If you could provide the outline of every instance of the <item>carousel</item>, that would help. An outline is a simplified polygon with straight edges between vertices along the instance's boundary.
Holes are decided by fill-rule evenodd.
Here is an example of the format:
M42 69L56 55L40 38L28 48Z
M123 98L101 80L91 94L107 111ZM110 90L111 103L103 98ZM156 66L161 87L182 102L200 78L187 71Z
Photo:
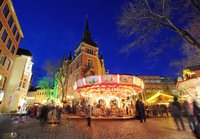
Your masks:
M78 98L83 99L88 103L86 104L92 106L92 116L97 117L131 117L135 116L135 100L138 94L142 92L144 85L142 79L139 78L135 76L126 75L122 75L106 74L107 75L97 76L88 76L90 77L80 79L76 82L75 87L76 92L78 96Z
M187 69L183 71L183 79L181 78L178 79L177 88L177 89L181 94L182 96L186 98L190 97L193 100L198 98L199 100L200 96L200 76L196 75L194 72L190 71Z

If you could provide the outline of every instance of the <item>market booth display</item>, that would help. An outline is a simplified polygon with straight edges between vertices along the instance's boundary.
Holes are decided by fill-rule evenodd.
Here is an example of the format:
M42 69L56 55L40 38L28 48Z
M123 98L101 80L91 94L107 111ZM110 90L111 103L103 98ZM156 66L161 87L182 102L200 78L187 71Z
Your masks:
M177 84L177 90L181 92L181 95L184 97L191 97L192 99L196 99L199 95L200 97L200 77L193 77L195 78L190 78L183 80L179 81Z
M79 98L82 99L86 100L88 104L92 106L92 116L111 116L118 117L135 116L135 96L142 92L142 90L144 86L142 79L139 78L135 76L126 75L122 75L106 74L107 75L97 76L88 76L90 77L80 79L76 82L75 86L76 94L77 92Z

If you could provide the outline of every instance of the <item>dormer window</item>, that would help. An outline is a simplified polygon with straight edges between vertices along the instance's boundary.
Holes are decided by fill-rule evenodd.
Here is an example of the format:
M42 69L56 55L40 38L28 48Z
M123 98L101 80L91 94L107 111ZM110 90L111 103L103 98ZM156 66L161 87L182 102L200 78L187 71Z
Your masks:
M94 55L94 51L90 49L87 49L87 53Z

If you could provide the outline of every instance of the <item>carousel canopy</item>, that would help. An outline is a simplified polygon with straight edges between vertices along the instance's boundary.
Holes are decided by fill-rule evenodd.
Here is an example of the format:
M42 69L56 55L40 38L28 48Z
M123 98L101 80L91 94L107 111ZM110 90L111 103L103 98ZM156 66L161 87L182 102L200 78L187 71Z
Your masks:
M119 97L125 97L133 95L142 91L143 87L144 87L143 80L135 76L126 75L122 75L106 74L107 75L97 76L90 76L86 78L79 79L76 83L75 86L75 90L79 93L84 96L91 96L92 98L92 94L99 94L103 95L103 94L107 95L110 94L114 94L118 96Z

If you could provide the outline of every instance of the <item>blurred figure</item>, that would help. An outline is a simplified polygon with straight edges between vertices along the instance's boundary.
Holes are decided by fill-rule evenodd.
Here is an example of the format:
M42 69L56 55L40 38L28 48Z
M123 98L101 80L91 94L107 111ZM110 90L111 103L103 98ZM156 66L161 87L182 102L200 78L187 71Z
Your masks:
M186 117L189 123L190 128L194 133L195 128L194 119L193 104L191 98L192 97L187 97L187 98L183 103L183 107L185 114Z
M194 132L197 138L200 138L200 92L197 92L197 94L195 99L193 102L194 118L195 122L195 132Z
M183 130L185 130L185 128L182 118L182 108L180 103L179 102L177 97L175 96L174 95L174 100L171 105L171 112L177 127L177 130L181 131L179 130L181 130L179 124L179 120L181 124Z

